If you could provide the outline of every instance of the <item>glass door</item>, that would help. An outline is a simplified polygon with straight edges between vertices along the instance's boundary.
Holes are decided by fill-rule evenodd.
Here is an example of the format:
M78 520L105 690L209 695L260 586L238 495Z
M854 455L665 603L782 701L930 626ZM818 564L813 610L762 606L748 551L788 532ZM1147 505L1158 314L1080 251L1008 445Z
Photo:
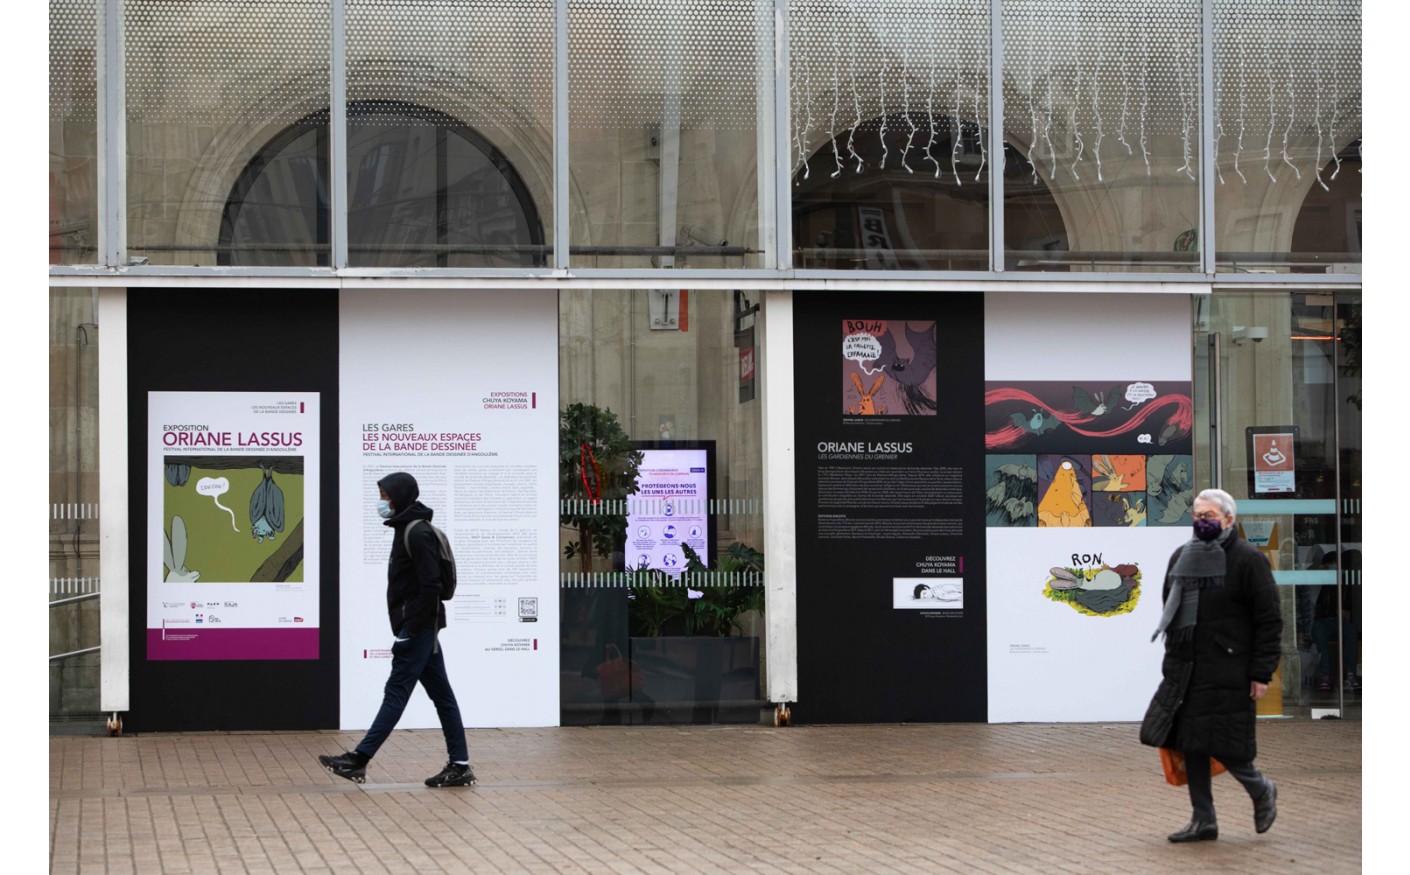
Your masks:
M1198 481L1224 488L1237 499L1240 533L1266 553L1281 591L1284 621L1283 661L1269 695L1259 703L1260 716L1359 717L1361 688L1361 450L1360 293L1317 291L1219 294L1195 299L1196 461Z

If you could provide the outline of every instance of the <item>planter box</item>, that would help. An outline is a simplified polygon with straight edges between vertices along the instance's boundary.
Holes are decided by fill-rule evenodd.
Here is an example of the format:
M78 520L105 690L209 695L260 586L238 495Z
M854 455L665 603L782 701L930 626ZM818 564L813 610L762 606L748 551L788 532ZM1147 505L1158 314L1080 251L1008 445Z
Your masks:
M643 722L691 723L758 722L760 709L765 705L759 698L759 639L755 637L658 636L629 638L629 658L641 671L642 684L633 687L630 702L641 709Z

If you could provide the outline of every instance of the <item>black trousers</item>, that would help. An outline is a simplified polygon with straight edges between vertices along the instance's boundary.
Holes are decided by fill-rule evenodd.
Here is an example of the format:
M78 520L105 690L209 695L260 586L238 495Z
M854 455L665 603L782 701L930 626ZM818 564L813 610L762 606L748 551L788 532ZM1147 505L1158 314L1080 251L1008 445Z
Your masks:
M1188 780L1188 787L1194 819L1207 822L1216 822L1212 790L1210 754L1183 750ZM1244 788L1253 800L1261 799L1271 789L1271 782L1249 761L1220 760L1227 770Z

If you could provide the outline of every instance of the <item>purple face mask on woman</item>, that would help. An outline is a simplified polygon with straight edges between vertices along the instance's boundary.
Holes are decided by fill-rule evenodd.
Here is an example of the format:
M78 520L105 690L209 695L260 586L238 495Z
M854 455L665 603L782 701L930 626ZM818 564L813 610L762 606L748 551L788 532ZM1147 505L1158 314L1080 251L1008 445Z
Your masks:
M1210 541L1218 538L1222 531L1222 527L1220 523L1217 519L1196 519L1193 524L1194 533L1197 538L1202 541Z

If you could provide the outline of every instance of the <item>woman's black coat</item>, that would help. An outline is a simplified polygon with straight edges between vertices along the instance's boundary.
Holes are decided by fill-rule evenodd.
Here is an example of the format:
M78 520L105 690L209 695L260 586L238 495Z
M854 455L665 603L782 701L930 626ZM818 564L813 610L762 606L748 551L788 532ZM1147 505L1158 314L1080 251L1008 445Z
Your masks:
M1227 563L1223 586L1207 586L1201 590L1194 636L1180 642L1168 636L1162 668L1163 677L1142 723L1140 738L1143 744L1199 752L1234 761L1252 760L1256 755L1255 728L1255 704L1250 695L1250 681L1269 683L1279 662L1282 621L1279 596L1267 559L1234 531L1222 545ZM1180 553L1176 550L1167 568L1163 599L1170 593L1169 573Z

